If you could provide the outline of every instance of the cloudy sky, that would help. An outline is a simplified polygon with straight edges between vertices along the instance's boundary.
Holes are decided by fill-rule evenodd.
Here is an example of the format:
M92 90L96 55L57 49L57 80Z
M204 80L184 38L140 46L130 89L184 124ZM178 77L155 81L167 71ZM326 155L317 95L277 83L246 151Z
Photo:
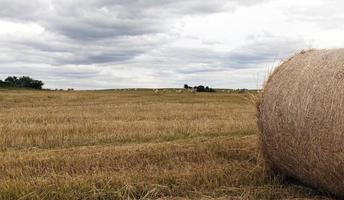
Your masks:
M138 87L182 87L185 82L191 85L203 84L218 88L258 88L268 71L283 59L302 49L315 48L338 48L344 46L344 2L340 0L215 0L208 1L194 0L28 0L0 0L0 80L10 75L28 75L44 81L48 88L98 89Z

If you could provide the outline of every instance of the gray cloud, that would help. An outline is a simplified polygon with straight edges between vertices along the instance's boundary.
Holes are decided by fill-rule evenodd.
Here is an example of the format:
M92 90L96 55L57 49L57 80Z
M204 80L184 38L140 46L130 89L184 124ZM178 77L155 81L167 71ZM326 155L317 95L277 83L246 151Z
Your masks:
M227 50L220 50L211 47L221 45L221 41L207 41L202 38L196 38L202 45L193 47L189 45L176 45L175 42L182 37L175 26L177 21L185 17L202 17L214 14L235 12L236 8L254 5L266 1L246 0L217 0L200 2L199 0L96 0L34 0L30 1L8 0L1 0L0 19L22 25L33 23L43 30L31 37L0 38L0 73L3 77L9 75L31 75L46 81L49 87L102 88L121 87L135 87L174 86L183 82L195 83L205 81L220 84L215 79L236 70L249 69L271 62L276 58L281 58L307 46L303 38L293 37L279 37L275 35L254 35L250 37L241 45ZM90 82L94 83L89 85L84 84Z
M78 80L82 79L93 80L92 82L97 83L99 88L107 84L98 81L102 79L106 80L110 79L116 82L108 81L108 86L102 88L121 87L118 82L125 81L130 82L132 87L140 87L138 86L153 87L164 86L166 81L170 84L191 83L200 84L211 83L214 78L216 81L215 75L211 76L208 74L216 74L219 76L238 70L254 68L258 66L267 65L271 66L275 62L277 63L280 59L288 56L292 53L298 51L307 47L306 43L300 38L282 38L271 35L254 35L249 38L247 43L230 51L216 51L209 48L188 48L165 46L160 46L154 43L155 49L151 51L134 52L130 53L124 49L113 49L110 44L109 51L106 51L98 46L91 46L82 50L77 47L71 52L61 52L66 56L57 56L50 62L54 66L37 68L32 64L27 64L27 59L16 59L16 67L12 66L6 70L0 64L0 74L16 74L24 69L34 72L37 76L50 81L51 85L66 85L60 80L69 80L69 87L80 87ZM43 62L45 51L42 53L32 52L37 57L32 57L31 63ZM145 85L139 77L156 81L149 84ZM112 75L118 71L125 72L120 74L130 74L128 78L118 75ZM80 65L79 67L72 67L69 63ZM87 88L87 85L82 84L82 88ZM117 55L122 58L113 57ZM215 82L212 84L219 84Z
M41 0L23 1L1 0L0 15L0 17L4 19L15 20L22 20L26 21L35 20L39 18L40 17L47 17L45 16L40 16L42 13L42 11L47 11L48 8L49 10L50 1Z
M236 69L240 69L256 67L262 64L277 62L291 55L292 54L308 47L307 43L302 38L296 37L289 38L287 37L280 37L270 34L263 34L261 35L252 35L248 38L246 43L229 51L218 51L208 48L172 48L174 47L163 48L155 52L150 55L152 59L148 59L146 62L151 63L155 63L155 65L161 69L170 69L173 65L176 73L184 73L189 74L193 73L216 72Z
M333 0L330 2L325 1L323 2L317 3L307 7L291 6L285 11L285 15L290 16L289 20L296 23L300 21L305 21L310 24L314 24L317 26L321 26L327 30L336 29L343 29L344 27L343 21L344 17L341 13L343 8L341 5L342 1L338 0Z
M24 1L2 0L0 11L0 17L11 20L32 21L41 25L51 31L56 32L73 39L85 41L116 37L117 36L130 36L150 34L165 32L176 18L187 15L209 14L233 10L241 5L250 5L258 2L253 0L233 0L229 1L221 0L215 0L201 3L197 0L177 0L173 1L167 0L147 0L143 1L131 0L76 0L72 1L66 0L60 0L50 1L42 0Z
M269 34L264 34L262 35L250 36L247 44L244 45L235 49L230 52L227 58L227 62L228 66L232 66L234 68L246 68L251 66L260 64L265 63L271 63L285 58L296 52L300 51L307 48L309 46L304 39L297 37L288 38L284 37L279 37Z

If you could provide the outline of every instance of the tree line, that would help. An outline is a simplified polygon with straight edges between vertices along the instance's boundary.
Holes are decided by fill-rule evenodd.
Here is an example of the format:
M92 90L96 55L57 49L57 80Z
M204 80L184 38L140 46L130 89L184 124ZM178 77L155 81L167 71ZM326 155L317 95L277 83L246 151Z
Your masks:
M198 86L191 87L187 84L184 84L184 89L190 89L196 92L216 92L214 89L207 86L200 85Z
M0 80L0 87L10 87L23 88L38 89L41 90L44 84L42 81L33 79L33 78L26 76L17 77L15 76L9 76L3 81L4 80Z

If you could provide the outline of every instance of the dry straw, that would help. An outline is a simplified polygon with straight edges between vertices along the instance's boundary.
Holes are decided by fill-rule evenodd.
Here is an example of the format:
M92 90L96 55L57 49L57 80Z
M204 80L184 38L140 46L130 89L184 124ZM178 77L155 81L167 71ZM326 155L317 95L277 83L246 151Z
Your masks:
M285 175L296 179L307 185L330 192L340 197L344 197L344 49L334 49L332 50L315 50L303 51L284 62L274 71L267 81L262 96L258 110L258 124L261 130L260 139L262 153L271 169L275 170Z

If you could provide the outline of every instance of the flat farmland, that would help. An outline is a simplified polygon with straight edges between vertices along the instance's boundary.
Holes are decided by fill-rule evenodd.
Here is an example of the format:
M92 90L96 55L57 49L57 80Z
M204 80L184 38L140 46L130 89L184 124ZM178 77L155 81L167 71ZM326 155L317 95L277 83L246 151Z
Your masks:
M241 94L220 92L210 93L177 92L173 90L162 91L157 93L152 90L106 91L41 91L19 90L0 90L0 199L245 199L327 199L312 190L268 175L257 152L257 140L256 111L254 101L258 94Z

